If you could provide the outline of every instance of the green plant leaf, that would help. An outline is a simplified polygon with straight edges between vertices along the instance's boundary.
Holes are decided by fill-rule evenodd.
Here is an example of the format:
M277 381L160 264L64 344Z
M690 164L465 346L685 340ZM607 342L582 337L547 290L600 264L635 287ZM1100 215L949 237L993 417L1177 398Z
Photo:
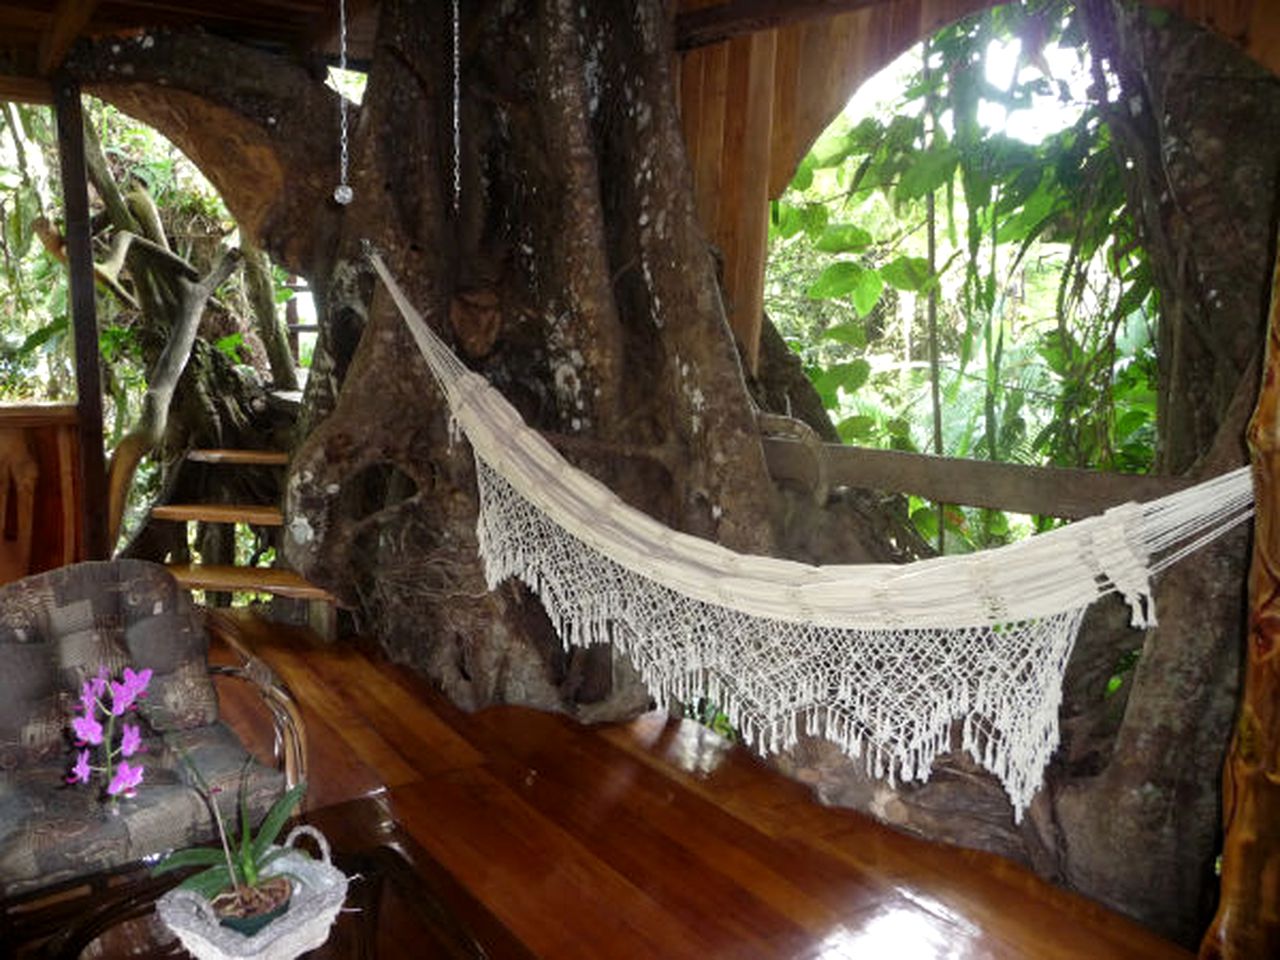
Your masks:
M771 227L777 236L785 239L791 237L805 229L806 223L805 209L782 201L774 201L771 205Z
M918 257L902 256L881 267L879 271L884 281L901 290L916 292L924 290L930 285L931 276L927 259Z
M210 899L221 891L233 885L231 875L225 865L220 865L193 875L182 882L180 888L190 890Z
M834 364L821 373L815 381L815 387L824 398L832 398L829 407L834 407L838 398L837 388L842 389L847 393L853 394L868 381L872 369L866 360L858 359L849 362Z
M1115 433L1118 440L1122 441L1128 438L1134 433L1151 423L1151 417L1148 411L1143 409L1135 409L1127 412L1116 421L1115 428Z
M900 201L920 198L944 185L954 177L960 158L959 150L951 146L946 145L922 152L900 175L894 196Z
M810 203L805 206L803 213L805 233L811 239L821 236L828 225L830 212L825 204L819 203Z
M242 363L238 349L244 345L244 334L238 331L221 338L214 342L213 346L228 357L235 363Z
M805 292L810 299L829 299L846 295L855 288L866 269L859 264L851 261L840 261L825 268L818 278Z
M222 865L225 872L225 854L220 848L208 847L193 847L175 851L169 854L152 868L151 875L156 876L178 869L194 866L213 866Z
M811 299L831 299L848 296L860 316L866 316L874 307L882 294L884 283L878 272L853 261L840 261L827 267L806 292Z
M842 441L848 444L865 443L874 439L876 424L876 419L870 416L862 415L855 415L842 420L837 426L837 431Z
M249 761L247 760L241 770L238 793L238 804L240 813L239 860L239 872L250 886L256 885L258 879L252 843L252 830L249 818L249 807L247 793L247 773Z
M929 505L916 508L910 513L910 518L918 533L927 541L936 541L938 533L938 513L935 507Z
M815 249L823 252L832 253L858 252L864 250L872 244L874 238L868 231L853 224L841 223L828 224L815 242Z
M868 341L864 324L858 320L850 320L822 332L822 338L857 347L864 347Z
M277 800L260 825L258 833L254 839L252 848L255 861L259 860L268 848L275 840L286 821L301 801L306 791L306 782L302 781L296 785Z
M799 192L808 191L812 187L815 165L815 156L811 153L802 158L791 184L791 188Z

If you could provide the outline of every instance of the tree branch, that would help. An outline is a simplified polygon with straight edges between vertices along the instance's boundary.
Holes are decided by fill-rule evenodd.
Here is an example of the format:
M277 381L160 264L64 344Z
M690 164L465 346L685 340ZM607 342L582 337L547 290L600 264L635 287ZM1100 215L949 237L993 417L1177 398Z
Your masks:
M122 440L113 453L109 467L108 505L109 541L114 542L117 537L127 495L136 469L141 460L163 437L174 392L190 357L206 302L219 285L227 279L239 264L241 256L238 250L230 250L220 259L207 276L195 282L183 277L177 278L180 306L167 342L150 375L138 422ZM146 242L137 237L135 245Z
M85 134L85 158L90 181L102 200L112 223L117 229L140 235L141 230L110 171L96 130L86 115L84 126Z
M298 390L298 381L292 354L277 316L273 282L271 278L269 261L265 253L245 243L242 248L245 255L245 275L249 298L259 335L265 347L274 384L281 389Z

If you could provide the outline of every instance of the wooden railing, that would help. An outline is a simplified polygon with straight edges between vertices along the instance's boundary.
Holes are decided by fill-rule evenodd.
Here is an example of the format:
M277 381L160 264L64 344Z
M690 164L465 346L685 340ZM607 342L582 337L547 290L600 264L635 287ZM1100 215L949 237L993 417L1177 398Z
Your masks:
M1134 475L954 458L766 436L763 444L769 469L775 480L798 483L809 489L822 490L844 486L913 494L939 502L1074 519L1095 515L1123 502L1151 500L1186 488L1192 482L1181 478Z

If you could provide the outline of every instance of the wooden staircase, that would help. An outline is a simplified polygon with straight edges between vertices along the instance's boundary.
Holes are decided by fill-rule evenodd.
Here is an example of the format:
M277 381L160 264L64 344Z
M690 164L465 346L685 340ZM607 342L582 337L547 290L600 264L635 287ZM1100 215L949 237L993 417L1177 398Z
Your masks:
M326 590L311 583L297 573L289 569L210 564L172 563L167 567L184 589L226 593L262 593L307 601L310 626L324 637L331 640L336 634L336 598ZM154 506L150 513L154 519L178 522L243 523L253 526L283 526L283 513L278 507L259 504L172 503ZM188 452L186 459L191 462L227 466L288 466L288 455L281 451L213 449L196 449Z

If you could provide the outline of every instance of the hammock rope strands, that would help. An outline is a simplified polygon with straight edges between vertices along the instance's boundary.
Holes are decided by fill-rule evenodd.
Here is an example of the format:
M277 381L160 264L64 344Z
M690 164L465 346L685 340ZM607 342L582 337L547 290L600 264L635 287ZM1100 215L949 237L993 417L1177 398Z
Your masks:
M1085 609L1101 596L1118 592L1129 603L1135 628L1155 624L1150 576L1252 515L1252 487L1248 467L1146 504L1124 504L1097 516L1005 547L899 565L813 565L743 554L663 526L563 459L483 378L469 371L416 312L376 254L370 257L446 396L455 428L468 438L476 458L480 505L478 537L489 586L515 576L537 593L565 643L582 646L610 640L629 656L657 701L710 699L724 710L747 743L764 754L793 746L801 733L827 737L889 782L927 779L935 758L950 750L957 722L963 749L1004 784L1018 820L1040 786L1045 766L1058 743L1062 679Z

